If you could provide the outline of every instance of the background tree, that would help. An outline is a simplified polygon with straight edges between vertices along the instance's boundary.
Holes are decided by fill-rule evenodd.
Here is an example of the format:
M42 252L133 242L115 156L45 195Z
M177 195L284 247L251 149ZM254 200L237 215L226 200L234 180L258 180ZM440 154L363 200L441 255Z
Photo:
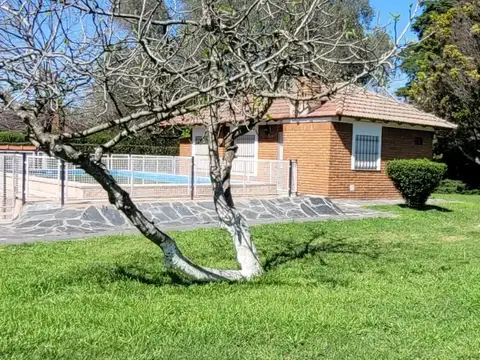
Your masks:
M224 1L202 0L189 9L188 3L141 0L134 9L122 8L118 1L77 0L57 2L37 0L1 0L0 5L0 72L3 108L13 109L23 120L30 130L30 140L42 150L51 155L80 167L100 184L108 194L110 203L117 207L144 235L162 249L167 267L195 279L204 281L248 279L263 272L247 222L236 209L230 190L230 173L236 150L235 140L268 115L268 111L274 99L313 100L327 96L352 82L359 82L391 64L391 60L400 50L404 33L383 52L371 30L352 37L351 19L339 17L331 12L333 8L331 0L238 0ZM130 137L158 125L173 126L187 116L197 116L203 120L207 130L213 198L220 222L232 237L241 270L218 270L197 265L184 256L173 239L145 217L102 163L103 154ZM66 129L56 134L42 121L48 113L70 117L89 107L86 126L77 131ZM101 133L111 134L108 140L96 148L94 157L75 146L77 140ZM233 114L233 126L224 137L225 155L220 159L217 139L224 133L223 116ZM318 83L317 92L299 98L297 81L306 77L309 84Z
M413 28L419 36L421 42L407 51L402 68L408 75L410 80L406 87L400 90L399 94L405 96L425 110L458 124L457 131L450 133L440 133L437 139L436 152L442 155L449 167L449 177L461 177L472 186L480 186L480 34L480 0L438 0L426 2L424 12L416 21Z

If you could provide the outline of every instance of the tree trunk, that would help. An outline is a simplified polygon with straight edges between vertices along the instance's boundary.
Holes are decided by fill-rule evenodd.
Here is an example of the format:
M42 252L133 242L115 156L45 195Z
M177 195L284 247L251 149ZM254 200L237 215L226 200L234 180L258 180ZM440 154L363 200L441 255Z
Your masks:
M226 147L223 165L220 161L218 147L218 136L220 128L218 124L212 122L207 127L210 168L210 172L215 208L221 224L229 233L232 238L236 254L237 261L240 266L242 275L248 279L261 275L263 271L256 248L253 242L249 226L246 220L238 211L235 207L230 186L230 181L232 165L236 150L234 143L233 136Z
M247 276L252 271L227 270L213 269L200 266L194 263L182 254L173 238L159 229L153 222L148 220L133 202L129 195L116 181L102 163L93 160L88 156L77 151L68 145L64 145L60 147L57 146L54 155L61 159L79 166L88 174L94 178L104 189L108 193L109 202L125 215L130 221L141 233L163 250L165 266L171 271L174 271L184 275L191 279L199 281L236 281L250 278L252 276ZM227 215L222 218L226 219Z

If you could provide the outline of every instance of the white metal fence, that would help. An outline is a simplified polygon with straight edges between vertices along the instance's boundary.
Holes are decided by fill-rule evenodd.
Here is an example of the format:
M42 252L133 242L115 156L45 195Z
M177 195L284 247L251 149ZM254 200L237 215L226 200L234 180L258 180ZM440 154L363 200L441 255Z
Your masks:
M21 192L22 186L21 172L23 167L23 158L21 155L11 154L0 154L0 222L11 220L16 210Z
M41 201L67 203L100 200L106 200L107 196L104 190L94 179L79 168L43 154L5 154L0 154L0 187L2 191L0 214L0 219L11 217L18 201ZM185 157L130 155L111 155L103 157L102 161L116 180L134 199L189 198L193 199L211 196L211 184L207 157ZM251 160L235 159L231 177L232 191L235 196L285 196L296 192L297 184L296 163L291 161Z

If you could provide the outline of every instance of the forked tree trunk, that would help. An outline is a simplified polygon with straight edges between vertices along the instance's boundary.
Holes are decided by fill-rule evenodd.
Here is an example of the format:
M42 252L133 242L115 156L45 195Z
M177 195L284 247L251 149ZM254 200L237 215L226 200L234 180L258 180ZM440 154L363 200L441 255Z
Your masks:
M241 273L245 278L249 278L261 275L263 271L261 264L259 260L257 250L253 242L249 226L245 218L238 211L235 207L231 191L230 182L232 165L236 152L237 148L234 143L234 137L232 136L225 140L225 153L223 163L220 160L218 148L218 140L217 135L220 129L218 124L212 123L207 126L209 153L210 170L215 208L222 226L228 231L232 238L236 254L237 261L241 268Z
M222 196L214 197L217 210L221 222L233 237L235 246L237 250L237 260L241 266L241 270L227 270L215 269L201 266L194 263L182 254L174 239L162 231L139 210L132 200L130 196L117 182L104 165L77 151L68 145L55 146L53 153L56 157L79 166L99 183L108 194L109 202L125 215L134 226L146 237L162 249L164 256L164 264L170 271L174 271L191 279L199 281L233 281L246 280L261 273L261 267L256 256L251 256L257 252L251 241L250 233L241 216L236 210L228 206Z

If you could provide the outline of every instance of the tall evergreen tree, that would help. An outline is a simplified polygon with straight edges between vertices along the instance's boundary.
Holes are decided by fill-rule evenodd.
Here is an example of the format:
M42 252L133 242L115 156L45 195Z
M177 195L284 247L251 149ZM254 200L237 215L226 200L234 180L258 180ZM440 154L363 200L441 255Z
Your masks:
M439 134L436 149L437 153L442 156L449 166L450 176L462 178L474 186L480 186L480 0L433 0L426 3L423 14L417 21L414 28L421 42L406 53L403 69L410 78L407 86L399 90L398 94L404 96L422 108L457 124L458 128L455 132Z

